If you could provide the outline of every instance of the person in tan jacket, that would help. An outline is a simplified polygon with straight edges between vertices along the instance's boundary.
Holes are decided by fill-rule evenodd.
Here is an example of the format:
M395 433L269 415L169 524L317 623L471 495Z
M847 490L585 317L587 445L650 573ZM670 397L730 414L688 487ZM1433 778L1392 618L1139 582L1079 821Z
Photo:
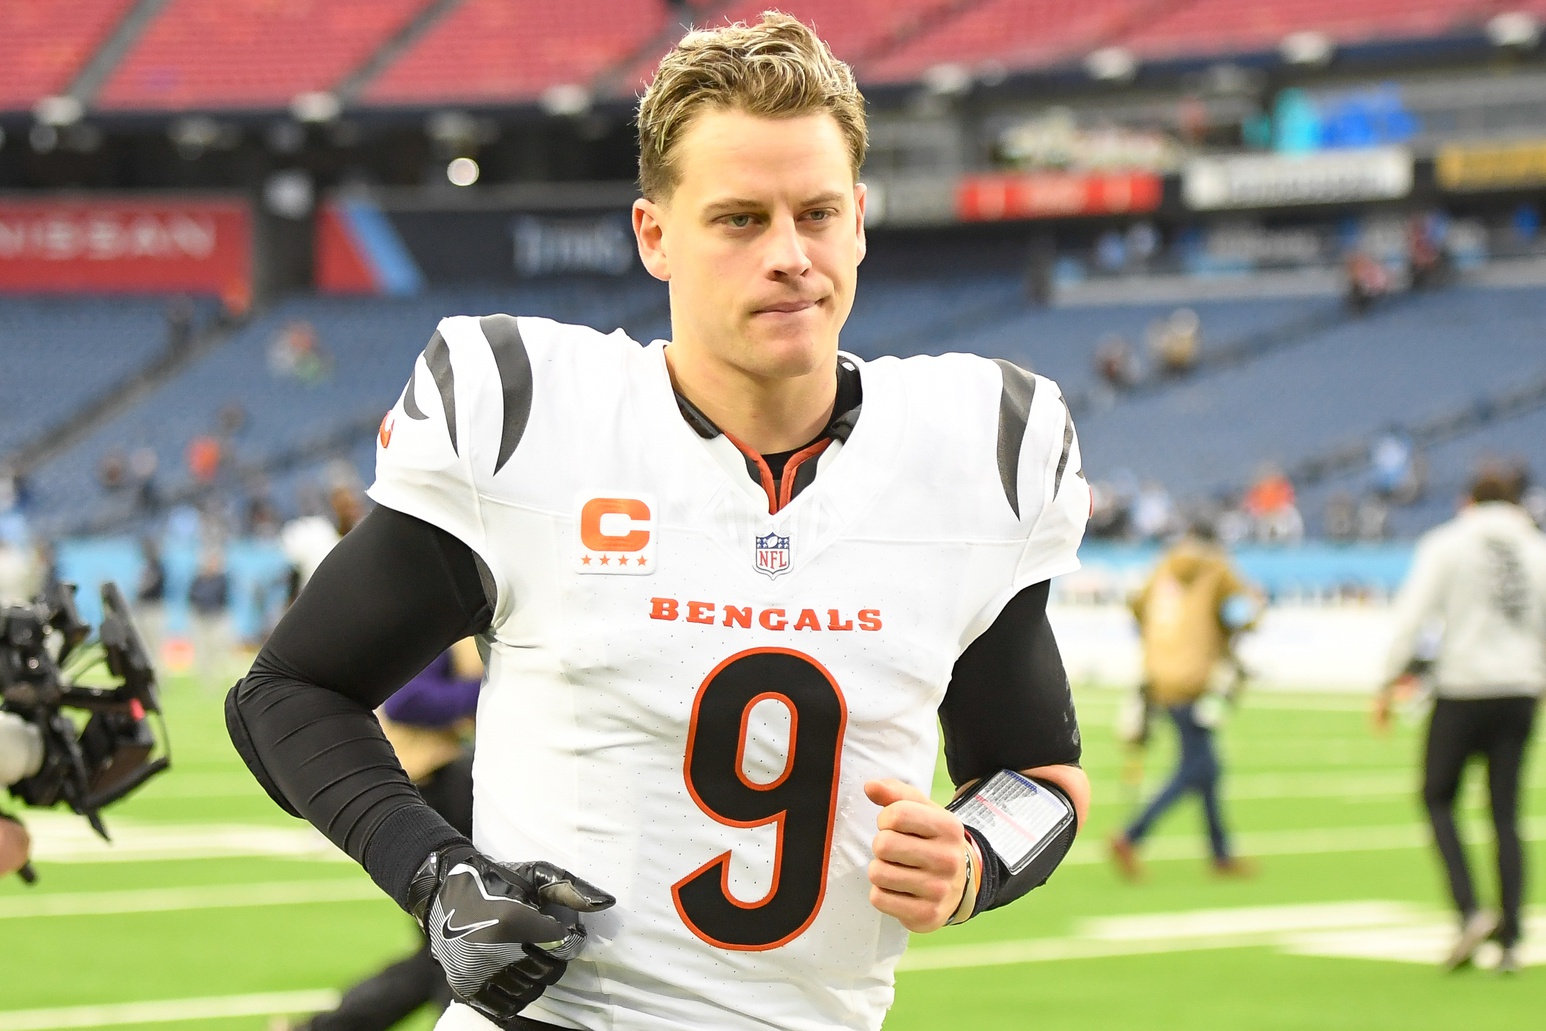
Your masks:
M1180 742L1179 762L1171 779L1128 826L1109 841L1112 857L1122 875L1134 880L1141 874L1137 847L1156 821L1186 793L1195 791L1203 801L1214 871L1228 875L1245 873L1247 868L1230 850L1219 799L1221 771L1213 739L1213 720L1198 711L1221 662L1232 659L1231 642L1235 634L1253 625L1257 605L1253 591L1237 573L1209 527L1198 524L1166 552L1131 605L1141 635L1147 696L1154 705L1165 709L1176 726Z

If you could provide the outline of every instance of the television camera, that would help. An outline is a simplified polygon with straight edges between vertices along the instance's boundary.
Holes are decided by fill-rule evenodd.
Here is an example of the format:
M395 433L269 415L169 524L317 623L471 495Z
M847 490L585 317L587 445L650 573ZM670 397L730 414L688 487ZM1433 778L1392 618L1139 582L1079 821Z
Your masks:
M110 840L100 812L170 767L170 744L160 706L153 667L119 587L109 581L101 589L103 616L95 635L77 611L74 584L57 584L27 604L0 607L0 785L25 806L47 808L62 802L85 819L104 840ZM30 866L19 871L25 881L36 880Z

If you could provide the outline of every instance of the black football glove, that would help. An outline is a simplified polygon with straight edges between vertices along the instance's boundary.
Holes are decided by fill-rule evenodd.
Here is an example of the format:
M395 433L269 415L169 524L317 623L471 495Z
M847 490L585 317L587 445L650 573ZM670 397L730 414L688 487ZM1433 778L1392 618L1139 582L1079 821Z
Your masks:
M457 997L501 1027L558 980L585 941L585 933L576 914L603 910L615 904L615 897L547 862L499 863L460 843L431 854L416 873L409 890L409 909L428 937L432 952Z

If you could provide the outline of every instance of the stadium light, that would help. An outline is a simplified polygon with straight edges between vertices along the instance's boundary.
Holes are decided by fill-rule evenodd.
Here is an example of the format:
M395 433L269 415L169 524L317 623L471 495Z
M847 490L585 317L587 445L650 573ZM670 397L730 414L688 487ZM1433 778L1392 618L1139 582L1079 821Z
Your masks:
M1136 75L1138 63L1132 52L1122 47L1113 46L1098 49L1087 56L1084 63L1085 70L1093 79L1110 82L1123 82L1132 80Z
M927 68L922 75L922 82L929 94L938 97L949 97L962 96L970 90L973 81L971 73L964 65L957 63L942 63Z
M575 84L557 84L546 89L540 96L539 103L542 109L549 115L561 117L574 117L585 113L590 109L592 100L589 90L583 86Z
M33 113L37 121L45 125L58 128L72 125L81 120L84 114L84 107L80 100L75 97L67 95L42 97L34 106Z
M1542 34L1542 24L1534 14L1521 11L1499 13L1486 23L1485 34L1493 45L1500 48L1532 49L1539 44Z
M449 162L446 171L447 178L454 185L460 187L471 186L477 182L481 173L480 167L476 160L468 157L458 157Z
M1292 65L1317 67L1327 65L1335 54L1335 45L1327 34L1312 30L1292 32L1283 38L1279 45L1279 53L1285 62Z
M290 107L292 115L298 122L316 124L327 123L337 118L341 111L341 104L336 95L325 91L309 91L298 94L292 99Z

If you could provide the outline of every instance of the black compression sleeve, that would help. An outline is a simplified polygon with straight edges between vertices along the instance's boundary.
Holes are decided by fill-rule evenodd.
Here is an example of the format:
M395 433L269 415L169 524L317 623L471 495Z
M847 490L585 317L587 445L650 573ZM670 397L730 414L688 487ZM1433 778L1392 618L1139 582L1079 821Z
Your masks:
M227 723L237 748L264 786L293 812L306 818L364 867L375 881L402 906L413 874L429 851L464 838L425 803L402 769L371 711L454 642L488 628L491 612L475 556L465 544L436 526L378 506L324 560L227 700Z
M957 786L990 775L1002 769L1019 770L1058 764L1077 765L1081 755L1080 735L1068 680L1046 612L1050 583L1042 582L1023 589L1009 602L993 624L966 649L956 663L940 712L948 771Z

